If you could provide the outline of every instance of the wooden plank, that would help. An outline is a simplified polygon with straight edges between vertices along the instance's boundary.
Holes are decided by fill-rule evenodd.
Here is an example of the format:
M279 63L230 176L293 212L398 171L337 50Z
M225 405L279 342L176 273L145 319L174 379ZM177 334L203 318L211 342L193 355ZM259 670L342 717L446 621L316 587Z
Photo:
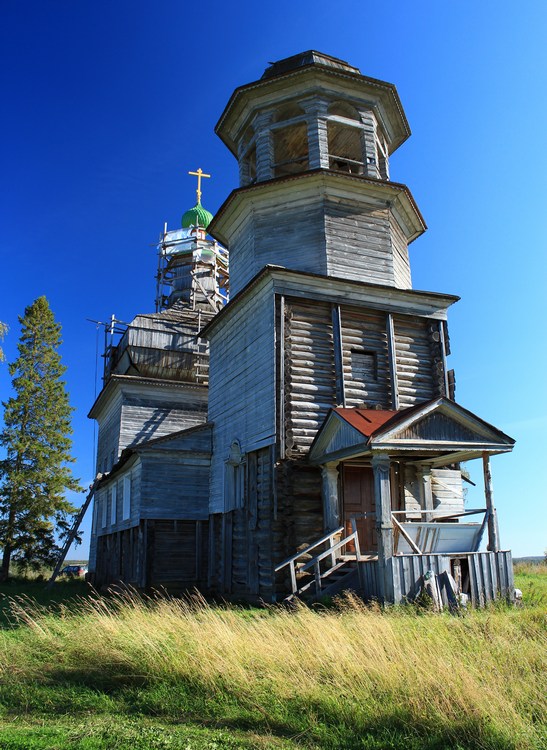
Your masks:
M386 319L387 329L388 358L389 364L391 390L392 406L393 410L398 410L400 408L397 369L397 361L395 345L395 340L393 318L392 314L388 314Z
M339 406L346 407L343 361L343 345L341 321L341 315L340 306L333 304L331 309L333 336L334 360L335 370L336 392L336 401Z

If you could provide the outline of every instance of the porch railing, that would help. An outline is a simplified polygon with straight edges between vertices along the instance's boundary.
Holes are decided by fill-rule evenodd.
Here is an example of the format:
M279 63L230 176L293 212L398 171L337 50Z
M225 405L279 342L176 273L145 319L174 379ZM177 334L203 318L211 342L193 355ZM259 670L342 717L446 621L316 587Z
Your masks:
M488 520L489 514L488 509L472 509L456 513L446 514L436 514L434 510L416 510L410 510L392 511L391 516L394 532L394 551L397 555L399 537L403 538L414 553L422 555L435 551L434 547L440 540L444 532L461 530L461 536L467 534L468 545L474 548L467 550L463 549L457 551L466 552L476 552L480 546ZM481 524L447 524L446 522L477 514L485 514ZM405 523L398 520L396 516L409 514L425 516L426 521L412 521ZM413 539L408 531L416 527L418 532L417 538ZM423 540L418 537L423 529Z
M355 519L351 519L352 533L342 538L337 541L337 537L345 531L345 527L341 526L325 535L315 542L279 564L275 569L276 574L288 566L291 580L291 594L289 598L302 594L312 586L315 586L315 593L318 597L324 589L323 583L333 572L343 567L346 563L342 559L342 549L346 548L348 544L353 543L355 550L351 557L358 562L361 558L357 529ZM298 586L297 573L301 574L313 570L313 579L302 586ZM318 547L327 544L326 548L306 562L298 561ZM321 570L321 562L328 560L327 567Z

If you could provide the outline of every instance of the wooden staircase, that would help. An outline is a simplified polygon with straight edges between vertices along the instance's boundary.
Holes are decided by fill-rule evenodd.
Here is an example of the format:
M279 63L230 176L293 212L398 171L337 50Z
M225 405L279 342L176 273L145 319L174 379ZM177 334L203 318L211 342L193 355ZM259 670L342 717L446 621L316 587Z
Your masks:
M288 567L291 581L291 592L282 601L289 602L298 598L307 601L315 601L325 596L333 596L349 589L357 590L361 588L359 560L361 560L358 537L355 519L352 519L352 533L344 537L345 527L339 527L284 561L274 569L276 574ZM355 548L355 554L347 555L347 547L351 542ZM313 556L309 553L316 551ZM319 551L315 550L324 547Z

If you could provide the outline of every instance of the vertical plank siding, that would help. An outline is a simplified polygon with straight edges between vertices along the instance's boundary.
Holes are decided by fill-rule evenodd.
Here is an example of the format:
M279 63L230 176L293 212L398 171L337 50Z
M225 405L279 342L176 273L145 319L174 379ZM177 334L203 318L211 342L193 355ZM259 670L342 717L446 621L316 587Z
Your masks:
M210 490L210 513L224 512L224 487L225 465L233 440L239 440L244 453L275 441L275 405L274 300L266 286L259 289L222 325L213 330L211 335L212 351L210 366L210 383L209 420L214 423L215 435L211 467Z
M392 558L392 570L396 603L407 600L412 601L418 596L423 586L423 578L427 571L432 570L438 577L445 573L452 573L451 564L456 557L460 560L462 567L467 566L469 581L469 593L472 605L480 607L499 598L513 599L514 593L514 584L511 551L501 551L499 552L480 552L464 555L450 556L438 554L424 555L398 555ZM449 602L446 591L441 584L441 594L444 606L448 606Z
M172 593L196 587L202 589L206 587L208 568L208 521L154 520L154 547L152 555L151 576L147 586L153 588L160 588L164 587Z

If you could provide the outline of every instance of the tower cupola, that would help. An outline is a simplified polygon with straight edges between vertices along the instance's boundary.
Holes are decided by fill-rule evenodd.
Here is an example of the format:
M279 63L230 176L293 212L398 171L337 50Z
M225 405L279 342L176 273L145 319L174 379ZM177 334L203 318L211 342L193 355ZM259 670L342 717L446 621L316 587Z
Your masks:
M385 180L389 179L389 155L411 134L396 89L392 84L363 76L358 69L343 61L315 51L308 51L272 64L267 68L260 80L236 89L217 124L216 131L238 160L240 169L240 186L315 169L328 169Z
M261 79L235 89L215 129L239 162L240 187L232 192L210 224L208 232L230 250L233 295L266 265L279 265L293 270L408 289L411 285L408 245L425 230L425 224L407 186L390 181L389 156L410 136L410 130L395 85L362 75L358 69L341 60L312 50L269 65Z

